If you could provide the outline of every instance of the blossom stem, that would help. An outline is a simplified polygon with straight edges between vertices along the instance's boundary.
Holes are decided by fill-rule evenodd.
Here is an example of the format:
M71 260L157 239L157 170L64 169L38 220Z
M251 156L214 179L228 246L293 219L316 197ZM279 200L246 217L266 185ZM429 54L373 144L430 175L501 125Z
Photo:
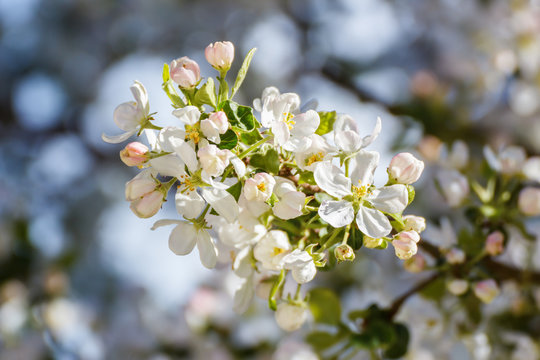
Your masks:
M351 224L350 224L346 227L342 242L343 245L347 244L348 239L350 235L350 232Z
M195 222L201 222L204 218L205 216L208 212L210 208L210 204L207 204L205 208L201 214L196 218Z
M301 284L297 284L297 287L294 299L297 300L301 299L300 298L300 294L301 286L302 286Z
M334 233L330 236L330 237L322 246L320 250L320 251L324 251L327 247L331 246L334 242L335 238L337 238L337 236L341 231L341 229L335 229Z
M270 309L275 311L277 310L277 306L276 295L282 286L283 286L286 274L286 270L282 269L278 278L274 283L270 293L269 300L269 307Z

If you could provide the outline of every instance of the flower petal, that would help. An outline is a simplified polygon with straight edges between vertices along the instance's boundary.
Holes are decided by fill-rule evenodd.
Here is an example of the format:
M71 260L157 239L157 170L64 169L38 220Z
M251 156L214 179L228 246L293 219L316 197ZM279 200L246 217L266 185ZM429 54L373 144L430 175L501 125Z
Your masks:
M335 133L335 143L338 148L343 151L347 153L352 153L356 151L360 148L362 141L359 134L351 130L347 130L345 131L340 131Z
M235 291L233 303L233 308L236 313L241 314L245 312L249 307L254 296L254 290L253 281L251 277L243 280L241 286Z
M273 132L275 138L275 142L281 146L285 144L289 140L290 136L290 132L288 126L285 122L281 121L277 121L272 124L272 134Z
M191 106L186 106L186 107L173 110L173 115L180 119L183 122L188 125L192 125L196 124L199 120L201 114L198 108L190 105Z
M377 117L376 124L371 134L363 138L361 148L364 148L371 144L378 136L380 134L382 126L382 122L380 117Z
M115 143L120 143L128 139L137 132L137 128L132 130L118 135L114 135L110 136L103 133L102 134L101 136L102 140L108 143L117 144Z
M177 190L175 197L175 203L178 213L187 219L192 219L197 217L202 211L206 203L196 191L190 191L182 187ZM182 192L183 190L187 190L183 193Z
M176 224L176 225L181 223L184 221L180 220L166 219L163 219L156 221L151 228L151 230L155 230L160 227Z
M399 184L395 184L397 185L386 186L376 190L373 193L367 200L378 210L393 214L400 213L404 210L408 203L408 192L406 186Z
M217 262L217 250L208 232L204 230L200 230L197 235L197 245L201 262L205 267L210 269L214 268Z
M125 131L131 131L138 127L141 121L144 117L144 114L137 108L137 104L131 101L132 102L125 102L121 104L116 107L113 113L113 119L116 125L121 129Z
M361 206L357 214L356 219L356 223L358 227L361 232L368 236L376 239L381 238L387 235L391 232L392 228L390 222L384 214L379 211L375 209L371 209L364 206Z
M162 156L150 160L149 163L158 173L164 176L179 177L186 174L185 169L185 165L180 158L173 154L170 154Z
M314 177L316 182L319 187L329 194L335 197L340 198L351 194L351 180L344 175L340 168L334 165L329 161L325 161L317 164L314 173Z
M342 200L340 201L324 201L319 208L318 213L321 218L328 223L334 227L337 228L345 226L351 223L354 219L354 210L351 202L346 201Z
M319 126L320 122L320 118L318 113L313 110L308 110L306 113L300 114L293 117L294 125L291 131L291 136L305 137L309 136L315 132Z
M239 208L237 202L231 194L225 190L213 188L202 188L202 195L203 197L219 215L223 216L228 222L233 222L237 219L239 212Z
M180 255L186 255L190 253L193 249L197 241L197 231L193 225L189 223L185 222L181 222L174 228L170 235L169 240L169 247L175 254Z
M140 109L144 111L147 115L149 112L149 103L148 98L147 91L143 85L143 84L138 81L135 80L133 85L130 88L131 91Z
M350 159L350 177L354 185L355 184L367 185L373 183L373 179L375 170L378 165L380 156L378 152L372 151L360 150L357 155Z

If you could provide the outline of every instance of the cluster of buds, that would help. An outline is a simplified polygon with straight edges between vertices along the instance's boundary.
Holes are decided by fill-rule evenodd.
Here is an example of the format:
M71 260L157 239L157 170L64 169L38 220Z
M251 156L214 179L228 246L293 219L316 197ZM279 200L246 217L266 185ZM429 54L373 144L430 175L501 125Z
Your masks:
M146 142L130 142L119 154L125 165L137 167L143 170L126 184L126 196L135 215L145 218L157 215L171 188L177 190L173 198L179 218L157 220L153 228L175 225L169 237L169 247L176 255L188 254L197 246L202 264L210 269L226 259L220 252L232 253L232 269L241 282L234 299L234 309L241 313L248 308L255 293L265 293L279 326L288 331L300 328L307 317L307 304L299 287L315 279L318 268L329 267L331 263L355 260L355 252L363 242L366 247L384 249L391 242L399 259L409 259L416 254L419 235L426 227L425 218L402 214L414 197L413 183L419 179L425 164L410 153L397 154L387 168L388 182L383 186L374 185L374 174L379 162L380 154L366 149L379 135L383 121L377 119L372 133L362 137L354 119L347 115L301 107L300 95L293 93L282 93L274 87L265 88L261 97L253 101L253 107L238 104L232 100L243 80L255 50L248 53L231 88L226 80L234 58L234 45L229 42L217 42L206 47L205 58L218 73L217 86L213 79L201 77L199 64L185 56L164 65L163 88L173 105L172 114L178 119L179 125L162 128L154 124L145 87L137 82L131 87L136 101L121 104L114 113L115 121L125 133L118 136L103 136L104 140L114 143L122 142L134 135L144 135ZM299 286L296 294L283 295L284 284L292 280Z

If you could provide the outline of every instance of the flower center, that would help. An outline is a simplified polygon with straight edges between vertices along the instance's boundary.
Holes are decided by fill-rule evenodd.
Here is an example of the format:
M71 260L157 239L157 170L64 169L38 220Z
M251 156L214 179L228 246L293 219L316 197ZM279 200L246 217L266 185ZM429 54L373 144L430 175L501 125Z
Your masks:
M352 187L352 191L353 195L356 200L360 200L361 199L368 194L371 193L370 188L370 184L362 185L360 181L358 186L353 185Z
M185 138L186 141L193 140L195 144L199 144L198 143L200 140L200 136L199 132L195 129L188 129Z
M191 192L195 191L197 187L203 183L201 177L196 174L192 176L191 177L187 175L182 175L180 176L180 180L185 186L185 188L180 192L189 194Z
M272 256L276 256L280 254L285 252L285 249L284 249L278 247L274 247L273 251Z
M257 185L257 189L262 192L265 192L266 188L266 186L264 182L261 183Z
M288 126L289 130L291 130L295 124L295 123L296 122L291 119L295 116L289 112L287 113L283 113L284 119L284 123Z
M316 162L321 161L324 157L324 156L323 152L319 152L315 154L312 154L309 158L305 159L305 165L308 166L309 166Z

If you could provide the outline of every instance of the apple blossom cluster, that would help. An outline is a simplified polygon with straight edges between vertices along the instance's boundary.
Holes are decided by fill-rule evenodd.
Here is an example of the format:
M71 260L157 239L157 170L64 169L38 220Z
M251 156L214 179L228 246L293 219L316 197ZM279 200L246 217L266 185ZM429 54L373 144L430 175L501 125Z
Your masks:
M173 226L169 239L169 247L177 255L187 255L197 246L202 265L212 269L226 257L219 254L231 254L231 268L242 281L234 299L235 311L242 312L248 308L255 294L266 297L278 323L286 331L297 330L306 319L306 299L301 296L300 287L313 280L319 268L327 267L330 262L353 261L359 247L385 249L390 243L399 259L409 259L416 254L420 235L427 225L423 217L402 214L414 198L413 184L422 174L425 164L410 153L396 154L387 167L388 182L381 186L375 184L374 175L380 159L380 154L367 148L380 134L382 123L379 117L371 134L363 136L358 129L356 121L348 115L315 110L313 103L302 104L298 94L282 93L275 87L267 87L250 107L232 101L245 77L255 49L248 52L232 86L225 80L234 60L235 49L231 42L217 42L206 47L205 58L219 74L215 81L210 77L202 79L198 63L184 56L165 64L163 71L163 89L172 103L172 113L178 120L178 126L162 127L155 124L146 88L137 80L130 88L135 100L121 104L114 110L114 121L124 133L114 136L103 135L103 141L120 144L134 135L143 136L142 140L129 143L119 153L125 165L137 167L141 170L125 187L125 196L134 214L142 218L155 217L173 190L178 219L158 219L152 227ZM298 284L296 294L283 294L286 280Z
M457 234L449 218L441 218L439 227L430 225L432 239L446 264L440 269L452 272L445 285L451 294L458 296L466 294L469 289L484 303L490 303L500 292L498 281L486 273L484 259L497 257L503 254L511 236L516 237L516 233L526 240L534 240L534 236L527 232L525 222L529 216L540 216L540 157L536 156L528 157L524 148L517 146L500 147L496 152L489 145L483 148L484 168L479 179L469 175L472 164L468 147L463 141L455 141L449 149L438 139L432 136L427 136L419 143L419 152L424 159L436 167L435 177L437 188L448 205L458 214L457 209L463 208L465 216L472 226L467 229L463 229ZM423 254L418 254L405 262L405 268L412 272L419 272L430 268Z

